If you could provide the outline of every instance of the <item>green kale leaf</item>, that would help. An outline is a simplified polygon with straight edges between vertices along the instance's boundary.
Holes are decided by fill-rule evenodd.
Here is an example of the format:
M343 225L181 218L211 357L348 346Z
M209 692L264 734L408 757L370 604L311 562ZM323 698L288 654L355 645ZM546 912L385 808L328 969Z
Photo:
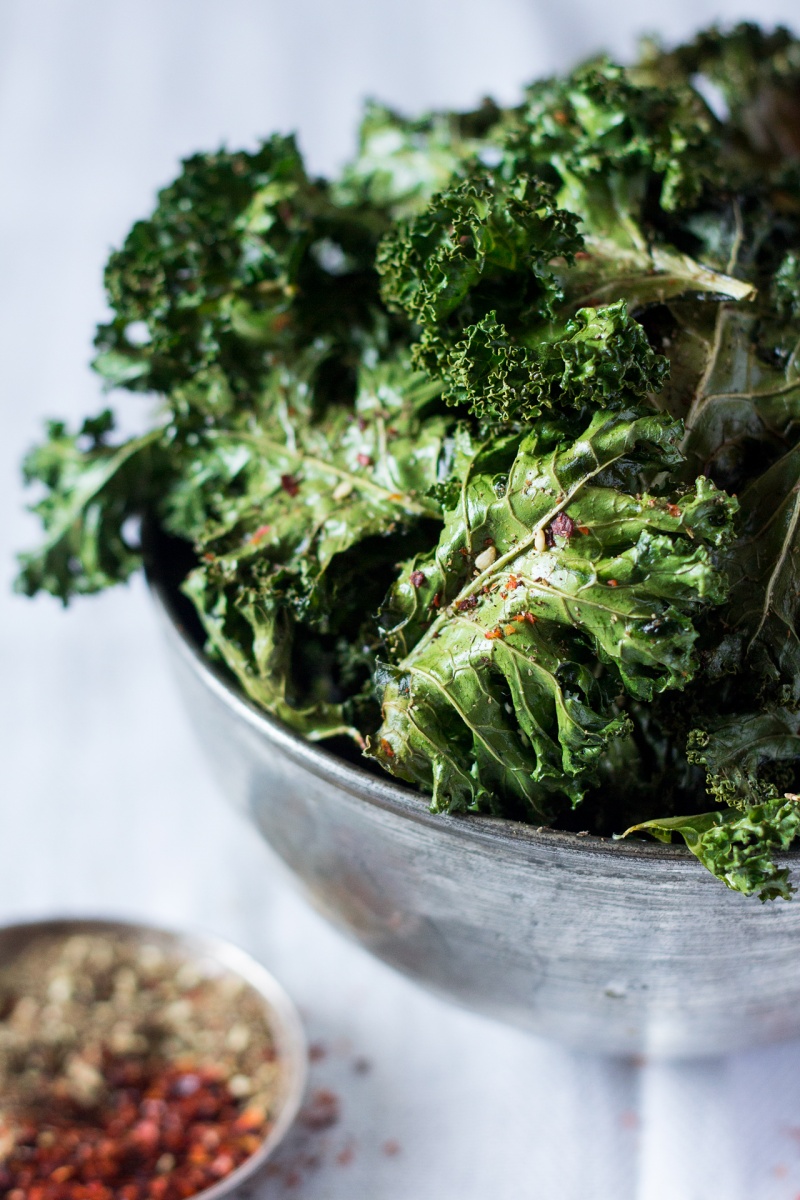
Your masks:
M275 353L307 345L320 335L331 335L346 347L360 342L374 327L378 293L371 260L386 221L374 210L342 209L332 203L325 183L308 179L293 138L274 136L253 153L220 151L187 159L177 180L161 192L153 216L134 225L122 249L111 254L104 278L114 318L98 329L96 367L110 385L165 392L218 364L236 391L257 388Z
M186 581L185 590L195 604L211 645L239 679L246 692L265 709L311 737L331 736L349 728L340 703L331 699L309 701L307 693L320 690L321 680L293 681L293 644L310 633L357 642L362 624L391 581L398 552L410 549L419 525L440 520L440 507L426 494L439 478L450 417L433 412L440 386L411 368L407 357L361 368L355 405L333 405L321 416L313 414L307 379L314 369L314 355L308 356L305 372L274 372L253 416L233 430L208 429L193 449L191 471L169 493L162 505L162 519L168 531L193 540L201 561Z
M340 181L334 185L333 194L338 203L365 204L388 210L395 219L410 216L425 206L434 195L446 188L456 176L466 173L478 160L491 155L493 148L499 157L503 113L488 99L478 111L465 113L435 112L411 120L372 100L367 105L360 129L357 157L345 167Z
M600 412L574 444L550 446L536 431L524 435L509 472L486 474L487 454L481 447L464 463L459 497L447 513L437 549L407 563L384 608L384 636L389 660L380 673L384 721L369 751L391 772L432 790L434 809L506 808L517 801L533 820L551 819L562 795L580 801L609 739L627 730L627 721L612 701L621 690L645 700L667 687L682 687L695 671L693 613L721 602L727 590L708 549L726 540L735 503L701 479L694 492L670 499L634 492L639 473L675 463L678 428L668 418L625 412L610 417Z
M20 555L21 569L16 589L29 596L44 590L66 603L73 595L93 593L126 579L142 565L137 541L126 532L126 522L139 515L150 497L170 479L163 431L160 427L117 446L107 440L115 425L108 409L98 417L87 419L77 434L70 434L62 422L49 422L47 441L30 452L23 465L26 483L41 483L48 491L31 509L40 517L46 538L37 551Z
M623 836L644 830L662 841L669 842L676 833L682 837L686 845L705 867L731 889L747 895L756 895L763 901L781 898L790 899L796 890L790 883L788 867L778 867L773 858L776 851L788 850L800 833L800 800L797 795L788 793L743 811L730 808L690 816L646 821L627 830Z

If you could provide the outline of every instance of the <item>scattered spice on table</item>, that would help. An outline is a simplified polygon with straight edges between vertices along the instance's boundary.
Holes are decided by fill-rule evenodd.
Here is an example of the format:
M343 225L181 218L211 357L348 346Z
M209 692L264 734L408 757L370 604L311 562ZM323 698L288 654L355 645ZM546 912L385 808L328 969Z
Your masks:
M260 1148L281 1102L282 1076L262 997L239 977L210 964L201 966L158 944L104 934L38 939L0 970L0 1196L5 1200L183 1200L220 1181Z

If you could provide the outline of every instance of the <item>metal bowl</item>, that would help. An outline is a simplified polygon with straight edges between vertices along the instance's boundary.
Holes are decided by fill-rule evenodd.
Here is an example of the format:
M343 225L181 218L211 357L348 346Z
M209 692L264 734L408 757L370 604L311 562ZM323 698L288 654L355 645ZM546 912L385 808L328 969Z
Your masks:
M212 769L225 793L248 816L299 879L312 905L375 955L440 994L486 1014L583 1049L674 1058L721 1053L800 1035L800 901L764 903L730 892L681 847L579 836L487 817L431 815L422 795L351 764L293 734L250 703L227 674L208 661L182 615L180 598L161 581L157 564L149 576L182 692ZM800 854L785 855L797 882Z
M192 1200L221 1200L258 1175L295 1120L306 1088L308 1057L304 1032L295 1006L277 980L258 962L239 948L221 939L193 933L168 931L136 923L90 919L57 919L16 924L0 928L0 966L4 964L42 938L66 939L75 935L107 934L119 941L142 942L159 947L171 955L205 969L220 970L239 976L261 996L283 1074L280 1110L260 1148L220 1182L195 1194Z

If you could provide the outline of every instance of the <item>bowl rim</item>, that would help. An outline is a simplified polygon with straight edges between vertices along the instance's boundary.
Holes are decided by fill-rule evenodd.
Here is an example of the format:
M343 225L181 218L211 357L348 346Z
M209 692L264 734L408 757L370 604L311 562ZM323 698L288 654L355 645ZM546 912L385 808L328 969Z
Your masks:
M243 691L227 669L211 660L182 621L174 589L165 582L159 570L157 552L146 555L145 570L147 583L165 628L174 634L173 643L190 671L247 725L317 777L345 789L350 795L402 818L441 829L470 841L517 852L537 847L610 857L641 859L697 869L700 865L685 845L651 841L623 840L555 829L482 814L447 814L431 812L422 794L388 776L384 779L344 759L292 730L257 706ZM800 860L800 849L777 853L776 857L782 861Z
M234 943L220 936L191 928L184 930L132 920L91 916L63 916L15 921L0 925L0 963L5 942L21 948L40 937L103 934L145 941L149 939L174 950L188 960L210 958L227 971L242 978L261 998L268 1013L270 1026L286 1074L279 1110L272 1126L258 1149L218 1182L192 1195L191 1200L221 1200L258 1175L287 1134L297 1118L308 1083L308 1052L306 1035L296 1006L282 985L256 958Z

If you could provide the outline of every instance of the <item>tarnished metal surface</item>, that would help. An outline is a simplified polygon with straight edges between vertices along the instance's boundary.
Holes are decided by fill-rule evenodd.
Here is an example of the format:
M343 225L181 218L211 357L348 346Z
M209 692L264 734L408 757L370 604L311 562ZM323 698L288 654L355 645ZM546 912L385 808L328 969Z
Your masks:
M800 901L764 903L730 892L682 848L581 837L489 818L433 816L419 795L351 765L296 736L257 710L210 664L182 628L166 591L154 584L179 682L204 750L225 794L250 816L272 847L297 875L315 908L381 958L434 990L476 1010L582 1048L613 1053L679 1057L723 1052L800 1034ZM793 874L798 874L800 856L791 854Z

